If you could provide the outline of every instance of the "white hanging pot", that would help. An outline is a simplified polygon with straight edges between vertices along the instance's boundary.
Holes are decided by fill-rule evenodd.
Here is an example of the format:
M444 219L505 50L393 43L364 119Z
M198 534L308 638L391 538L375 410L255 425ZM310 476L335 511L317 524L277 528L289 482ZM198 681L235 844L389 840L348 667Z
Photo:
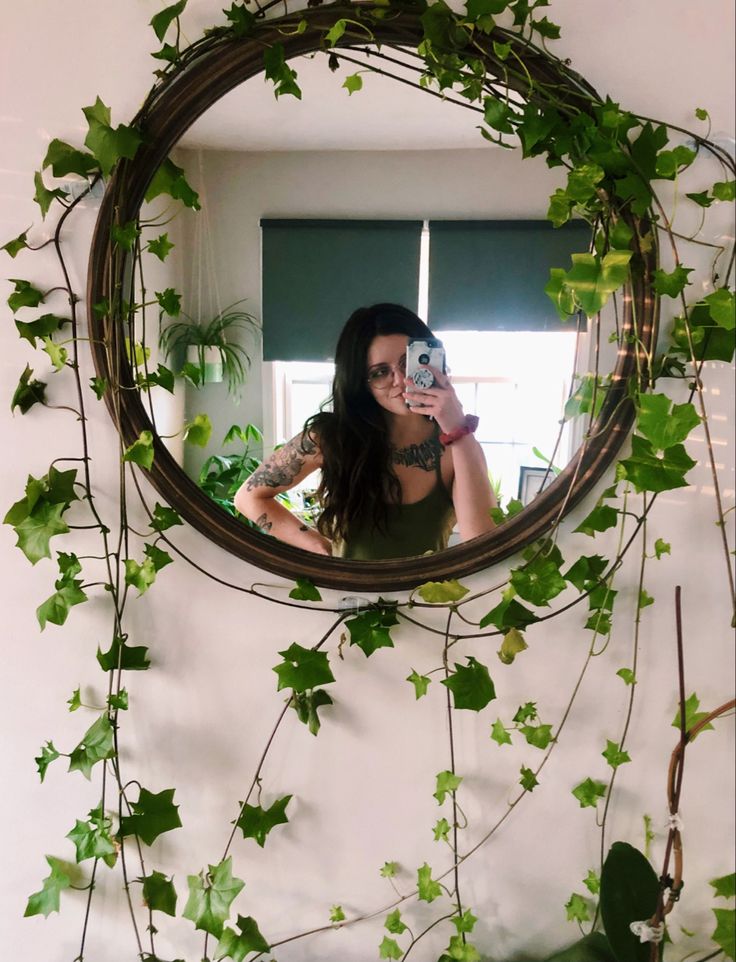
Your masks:
M221 383L223 380L223 368L222 357L217 347L206 347L202 348L196 345L189 345L187 349L187 361L197 366L200 366L200 358L203 356L204 363L202 367L203 379L203 383Z

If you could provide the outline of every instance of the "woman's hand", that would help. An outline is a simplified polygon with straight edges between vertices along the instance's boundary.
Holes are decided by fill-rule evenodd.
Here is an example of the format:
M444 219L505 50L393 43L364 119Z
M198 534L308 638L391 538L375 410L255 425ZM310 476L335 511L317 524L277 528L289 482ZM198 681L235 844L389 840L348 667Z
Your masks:
M411 378L406 378L406 389L403 396L413 411L434 418L443 433L449 433L465 424L465 415L462 407L448 376L431 366L425 367L433 374L435 381L431 388L423 389L417 387Z

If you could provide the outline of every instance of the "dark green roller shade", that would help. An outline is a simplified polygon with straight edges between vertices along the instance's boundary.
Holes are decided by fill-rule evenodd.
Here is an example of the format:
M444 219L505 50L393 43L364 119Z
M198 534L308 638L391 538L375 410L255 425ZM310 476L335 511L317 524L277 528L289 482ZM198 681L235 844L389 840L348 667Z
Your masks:
M333 358L338 335L348 317L356 308L382 302L400 303L416 311L417 304L422 221L371 221L292 219L262 219L262 304L264 361L289 360L322 361Z
M567 329L544 290L551 267L571 268L570 253L588 251L591 227L583 221L574 221L555 229L550 222L525 220L471 221L430 221L429 324L435 330L544 330Z

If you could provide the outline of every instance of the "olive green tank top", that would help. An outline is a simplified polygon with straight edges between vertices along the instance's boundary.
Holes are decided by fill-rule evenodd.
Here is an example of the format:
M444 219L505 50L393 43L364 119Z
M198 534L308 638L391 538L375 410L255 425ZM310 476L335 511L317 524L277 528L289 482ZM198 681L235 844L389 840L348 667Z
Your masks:
M456 520L452 500L442 481L440 463L437 464L435 485L425 497L416 502L388 506L386 529L378 529L370 522L359 522L350 526L347 537L340 553L343 558L354 560L382 560L418 555L441 550L447 547L449 536Z

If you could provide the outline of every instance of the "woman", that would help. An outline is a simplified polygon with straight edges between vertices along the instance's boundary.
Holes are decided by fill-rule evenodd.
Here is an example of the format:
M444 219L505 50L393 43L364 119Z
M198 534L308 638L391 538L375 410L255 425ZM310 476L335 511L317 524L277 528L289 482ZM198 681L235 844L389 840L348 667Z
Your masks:
M432 338L432 332L412 311L398 305L380 304L354 311L337 341L332 399L333 410L320 412L308 420L301 434L280 448L250 476L235 496L235 507L264 531L292 545L323 555L339 554L349 559L374 560L421 554L444 548L456 519L463 541L481 535L494 527L489 513L495 502L482 449L473 435L478 420L465 414L447 375L431 368L436 383L423 391L406 378L406 351L409 338ZM322 510L316 529L304 524L274 498L290 489L319 467L323 473L316 497Z

